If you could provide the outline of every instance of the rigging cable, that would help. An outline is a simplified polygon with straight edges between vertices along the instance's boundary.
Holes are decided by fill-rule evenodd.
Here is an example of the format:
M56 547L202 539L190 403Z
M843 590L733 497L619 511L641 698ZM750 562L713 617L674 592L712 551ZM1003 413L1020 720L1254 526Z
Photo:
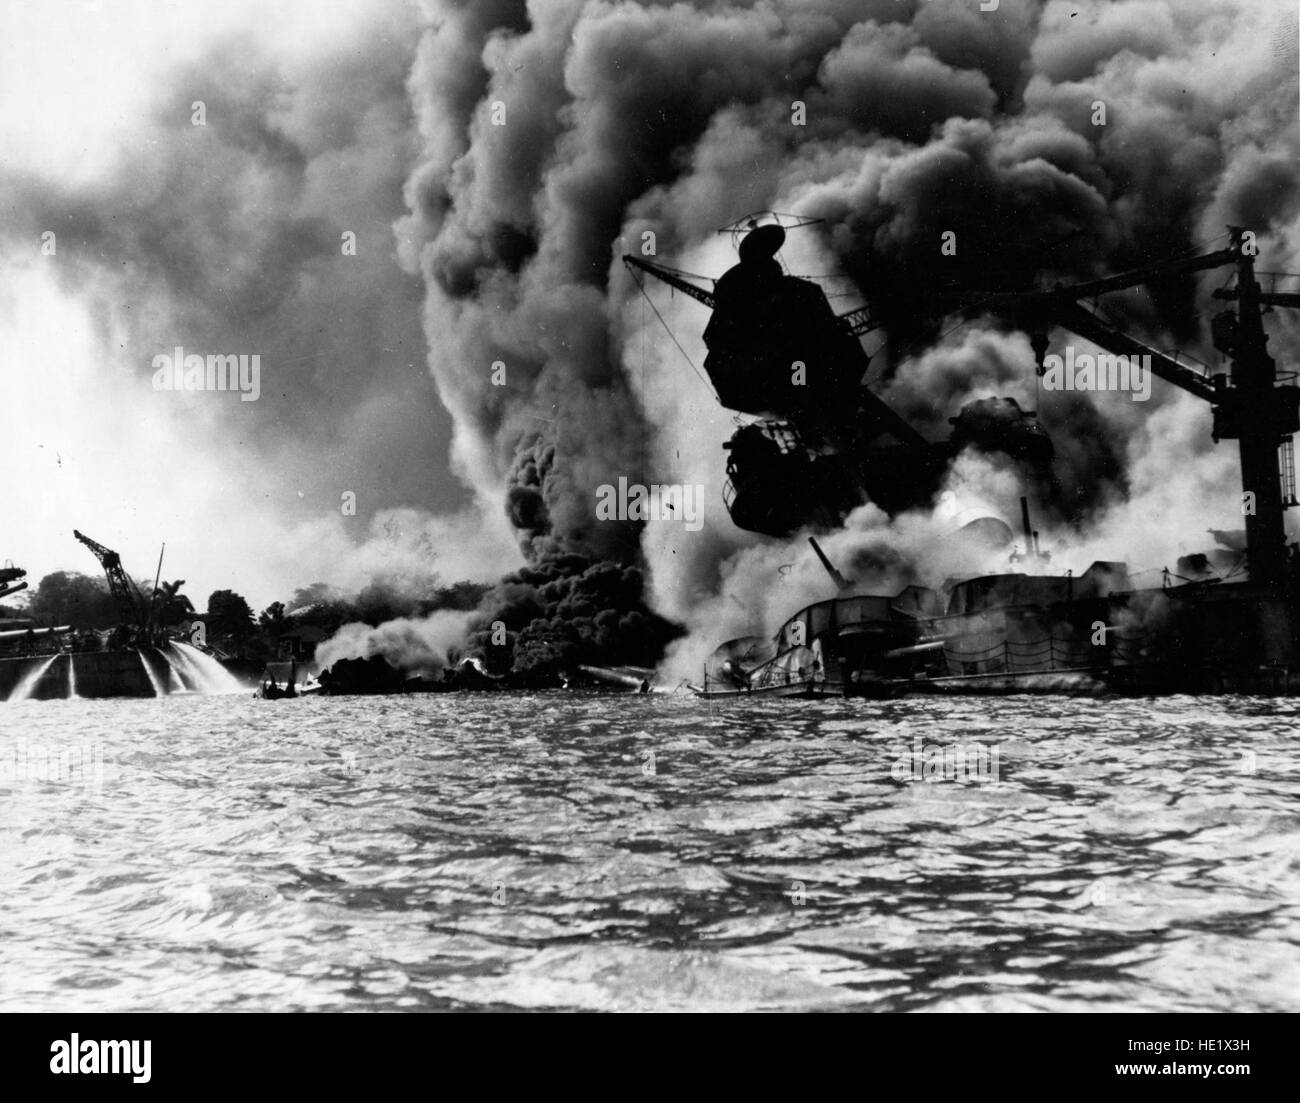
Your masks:
M643 299L641 314L641 325L642 347L640 389L639 399L644 410L647 404L645 384L646 368L648 359L647 350L648 337L645 322L645 302ZM645 485L646 449L647 442L644 430L641 434L641 459L640 482Z
M711 382L700 370L672 332L670 328L646 291L642 281L633 276L634 281L645 300L668 334L671 339L688 363L713 394L715 399L720 402Z

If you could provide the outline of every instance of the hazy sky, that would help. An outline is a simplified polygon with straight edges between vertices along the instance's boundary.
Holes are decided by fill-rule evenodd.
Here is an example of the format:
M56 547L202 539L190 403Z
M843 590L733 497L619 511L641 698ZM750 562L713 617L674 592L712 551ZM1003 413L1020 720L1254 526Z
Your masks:
M652 481L706 485L713 505L702 537L678 544L671 526L642 534L661 612L717 630L716 609L700 604L757 538L734 530L721 507L722 451L732 423L639 304L616 256L646 225L658 228L660 255L693 271L720 273L731 257L715 228L757 207L814 211L825 220L795 268L926 286L930 227L958 218L973 271L1019 256L1016 286L1038 274L1036 234L1075 242L1067 273L1077 279L1220 239L1227 223L1261 227L1267 267L1294 270L1300 245L1295 149L1295 6L1292 0L1005 0L995 18L963 0L784 0L606 3L571 0L405 0L0 0L0 437L5 476L0 552L31 572L98 568L70 536L74 526L121 552L134 575L151 578L160 542L168 542L165 578L184 577L195 600L231 586L258 608L318 579L354 589L377 577L491 580L522 562L505 510L546 549L610 557L624 534L594 523L592 488L652 463ZM1180 399L1163 388L1147 409L1113 404L1095 418L1060 401L1039 406L1077 485L1097 485L1099 440L1132 477L1127 514L1110 527L1130 545L1134 529L1196 534L1234 520L1234 450L1209 444L1206 412L1154 414ZM1026 347L957 341L899 375L941 431L964 400L1034 384ZM153 358L180 346L190 354L259 354L261 397L153 390ZM660 298L698 363L703 318ZM1291 362L1295 322L1274 319L1274 352ZM1170 348L1190 334L1163 331L1168 318L1138 318ZM790 122L795 93L812 105L807 132ZM488 381L496 358L511 363L508 388ZM508 128L488 122L495 101L511 103ZM1112 112L1104 127L1089 120L1098 96ZM1171 470L1193 489L1170 491Z
M152 580L160 543L167 542L164 578L184 577L195 602L226 586L244 593L256 609L318 579L355 587L375 573L420 571L431 563L445 579L491 575L509 562L471 555L458 518L429 529L431 512L451 517L469 501L447 462L450 422L429 375L420 315L422 281L398 267L392 225L405 212L402 190L418 141L406 84L418 37L415 11L401 0L323 4L315 0L5 0L0 10L0 257L0 370L3 374L4 523L0 527L0 556L28 569L31 584L55 569L99 570L71 535L73 527L120 551L131 574ZM152 358L179 345L188 353L260 353L261 398L243 403L235 394L155 392ZM343 255L342 234L357 234L356 256ZM342 511L346 492L356 494L356 516ZM55 233L53 256L41 252L46 230ZM194 102L202 100L206 126L194 125Z

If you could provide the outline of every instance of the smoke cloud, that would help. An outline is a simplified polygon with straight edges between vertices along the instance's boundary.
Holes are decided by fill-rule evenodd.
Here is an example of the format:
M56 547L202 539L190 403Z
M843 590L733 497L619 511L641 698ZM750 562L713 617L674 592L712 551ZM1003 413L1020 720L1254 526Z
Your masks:
M455 418L458 467L485 496L505 483L511 519L533 563L564 552L648 568L654 608L696 630L676 651L673 673L692 668L704 639L771 628L804 601L830 595L799 536L787 544L736 531L721 508L722 443L735 425L684 359L702 362L702 309L664 304L684 358L635 299L615 257L653 230L661 257L691 271L718 274L733 262L714 229L760 206L824 219L784 251L792 271L842 272L888 324L890 346L880 352L882 395L933 440L947 436L946 420L967 400L1003 393L1038 411L1056 441L1061 494L1045 521L1079 551L1101 533L1127 534L1154 497L1170 501L1169 464L1209 502L1231 486L1231 463L1209 449L1206 410L1167 387L1145 411L1106 395L1041 393L1026 339L981 322L944 334L942 291L1020 289L1095 276L1221 242L1226 222L1249 223L1279 268L1292 262L1296 234L1294 44L1282 6L1223 2L1004 3L992 14L956 0L801 5L653 4L433 4L411 86L426 138L424 162L408 183L410 255L426 280L425 330L453 353L432 355L432 372ZM952 525L937 515L887 519L867 506L825 544L869 586L940 580L947 565L936 549ZM591 523L595 485L648 471L647 481L703 483L710 498L709 526L697 535L650 523L639 536ZM1187 279L1108 302L1119 322L1162 348L1197 337L1195 284ZM968 457L953 467L945 499L1014 514L1018 485L987 460ZM509 386L490 385L493 361L507 365ZM945 230L956 234L956 257L937 248Z
M6 500L16 518L3 552L33 573L92 566L70 535L75 526L119 550L132 571L152 574L160 541L199 604L215 588L235 588L259 608L317 579L355 592L379 574L423 584L496 579L522 562L499 503L474 499L446 471L451 423L425 367L427 347L420 317L421 284L398 265L392 224L405 210L401 191L419 145L407 82L415 57L417 14L401 0L365 3L342 15L311 4L246 5L236 1L220 19L203 5L162 12L125 1L112 12L35 12L6 42L42 58L19 71L59 71L71 55L118 50L122 71L148 73L147 88L112 125L113 145L88 168L76 157L6 159L0 288L0 348L7 407L23 412L5 432L6 467L25 476L11 483ZM189 354L259 354L261 395L251 403L223 393L154 391L152 358L179 345ZM5 117L23 113L42 125L46 146L100 146L93 101L133 82L129 75L94 88L70 70L63 76L78 91L64 118L20 83L7 89ZM154 56L140 59L114 32L123 22L125 39L154 44ZM147 29L172 23L173 37L157 40ZM45 18L54 44L35 40Z
M470 613L443 610L424 618L397 618L374 628L358 623L344 625L333 637L318 647L316 662L323 671L341 659L365 659L381 656L395 662L400 670L427 678L435 678L454 660L453 656L464 639Z
M869 338L878 392L935 441L965 401L1002 394L1039 413L1056 444L1060 500L1036 504L1059 567L1077 555L1162 557L1172 534L1236 529L1233 454L1212 447L1204 404L1160 383L1145 405L1115 395L1041 392L1026 339L982 318L957 327L945 295L1071 282L1221 245L1229 222L1254 229L1269 269L1294 270L1300 250L1294 6L1268 0L1003 0L993 13L964 0L818 0L804 4L587 0L426 0L416 9L386 8L359 39L320 48L290 71L243 40L195 63L154 125L148 163L120 166L95 191L38 178L7 180L26 229L57 228L88 258L59 277L119 302L138 290L139 312L93 314L100 345L123 344L142 380L151 354L179 343L216 351L263 351L263 399L237 412L196 404L165 442L225 438L229 479L282 500L296 548L341 524L321 509L350 487L368 504L350 546L371 549L399 506L414 509L401 556L419 559L418 533L434 533L441 580L502 578L462 630L491 664L655 655L685 625L666 668L671 676L694 673L701 648L731 634L769 631L805 601L831 595L802 535L780 542L737 531L723 508L724 443L736 426L702 377L704 308L650 288L679 352L617 261L653 231L660 261L715 277L735 261L721 226L759 208L797 212L823 221L791 235L782 255L791 272L827 275L838 311L869 302L887 328ZM823 544L861 587L891 587L1002 562L949 562L950 533L976 508L1016 518L1017 481L987 457L962 456L947 477L948 508L889 519L866 505ZM1161 349L1183 349L1219 367L1205 336L1210 276L1106 298L1107 317ZM595 519L597 489L619 481L704 486L706 527ZM452 621L402 626L346 644L432 657L445 651ZM342 283L337 236L349 228L371 244ZM1296 353L1296 321L1270 321L1278 360ZM227 124L196 134L187 113L196 98ZM452 469L464 487L426 484L449 442ZM508 628L507 656L491 650L495 623Z

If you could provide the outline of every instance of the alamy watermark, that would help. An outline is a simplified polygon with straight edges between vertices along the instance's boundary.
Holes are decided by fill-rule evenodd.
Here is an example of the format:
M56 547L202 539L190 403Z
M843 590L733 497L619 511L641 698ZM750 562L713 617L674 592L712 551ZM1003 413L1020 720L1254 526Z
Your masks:
M1148 401L1151 391L1151 355L1134 356L1100 353L1095 356L1087 353L1075 353L1073 346L1066 345L1064 358L1056 354L1047 354L1043 360L1043 389L1050 391L1129 391L1132 401Z
M103 744L99 741L57 748L21 740L0 750L0 783L31 780L98 786L102 786L104 775Z
M151 1040L126 1039L110 1040L81 1039L79 1034L73 1032L67 1040L56 1040L50 1044L50 1072L55 1075L82 1074L130 1075L133 1083L146 1084L151 1081Z
M928 782L959 780L971 780L982 783L997 783L1000 779L1000 745L979 743L945 745L933 744L926 745L920 736L915 736L910 750L904 747L897 749L895 761L890 771L891 778L901 782L915 781Z
M617 486L602 483L596 490L596 516L597 520L674 521L683 522L687 531L699 531L703 525L702 511L704 489L702 485L653 484L648 487L638 483L629 485L627 478L619 477Z
M185 354L182 346L177 346L172 353L160 353L153 358L152 366L156 369L153 378L153 389L161 391L239 391L241 402L257 401L260 396L260 354Z

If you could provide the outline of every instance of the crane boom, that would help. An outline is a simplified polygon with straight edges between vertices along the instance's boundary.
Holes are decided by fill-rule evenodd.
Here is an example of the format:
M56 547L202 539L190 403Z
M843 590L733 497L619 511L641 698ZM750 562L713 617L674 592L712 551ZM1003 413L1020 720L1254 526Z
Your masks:
M711 309L716 308L716 300L713 293L690 282L675 270L654 263L627 253L622 259L627 266L645 271L661 281L699 301Z
M1290 292L1261 292L1255 295L1261 306L1280 306L1300 308L1300 293ZM1236 300L1238 296L1237 289L1216 289L1211 295L1216 299Z
M1287 586L1286 530L1283 522L1279 451L1300 427L1300 391L1294 385L1280 385L1276 365L1268 352L1261 316L1263 306L1300 306L1300 295L1262 291L1254 271L1254 252L1243 229L1229 226L1231 242L1229 248L1080 284L1024 293L996 293L968 301L962 309L967 316L983 313L999 315L1031 334L1032 344L1041 362L1050 326L1068 330L1115 354L1148 357L1152 373L1212 404L1215 440L1235 439L1239 442L1243 498L1253 506L1244 512L1251 581L1277 594ZM1214 297L1236 301L1238 309L1221 324L1223 339L1216 337L1215 346L1233 359L1230 374L1207 378L1107 325L1080 303L1101 294L1231 264L1238 268L1235 288L1214 292ZM1268 653L1279 663L1294 651L1287 616L1279 614L1269 631Z
M1209 378L1178 363L1167 355L1149 347L1106 324L1083 306L1074 302L1060 302L1044 312L1043 316L1059 326L1110 352L1131 357L1149 357L1150 373L1207 401L1216 402L1221 396Z
M144 599L135 583L122 567L120 555L74 529L73 536L91 551L104 569L111 594L116 602L124 623L145 626L147 620Z
M1239 256L1238 248L1230 247L1225 249L1184 259L1154 264L1146 267L1080 284L1056 288L1043 294L1047 297L1063 296L1075 300L1093 297L1097 295L1235 263Z
M868 306L864 306L839 316L840 320L846 324L850 333L854 336L860 336L879 327L880 323L874 320Z
M1223 394L1209 378L1180 364L1170 357L1145 345L1107 324L1080 303L1103 294L1230 264L1239 264L1242 259L1239 243L1234 242L1233 247L1172 262L1152 265L1114 276L1074 285L1060 285L1049 290L1022 292L995 292L967 302L962 310L968 317L983 313L1000 315L1029 330L1055 326L1074 333L1113 353L1132 356L1150 356L1151 373L1210 403L1223 401ZM1215 298L1237 297L1235 292L1215 292Z

